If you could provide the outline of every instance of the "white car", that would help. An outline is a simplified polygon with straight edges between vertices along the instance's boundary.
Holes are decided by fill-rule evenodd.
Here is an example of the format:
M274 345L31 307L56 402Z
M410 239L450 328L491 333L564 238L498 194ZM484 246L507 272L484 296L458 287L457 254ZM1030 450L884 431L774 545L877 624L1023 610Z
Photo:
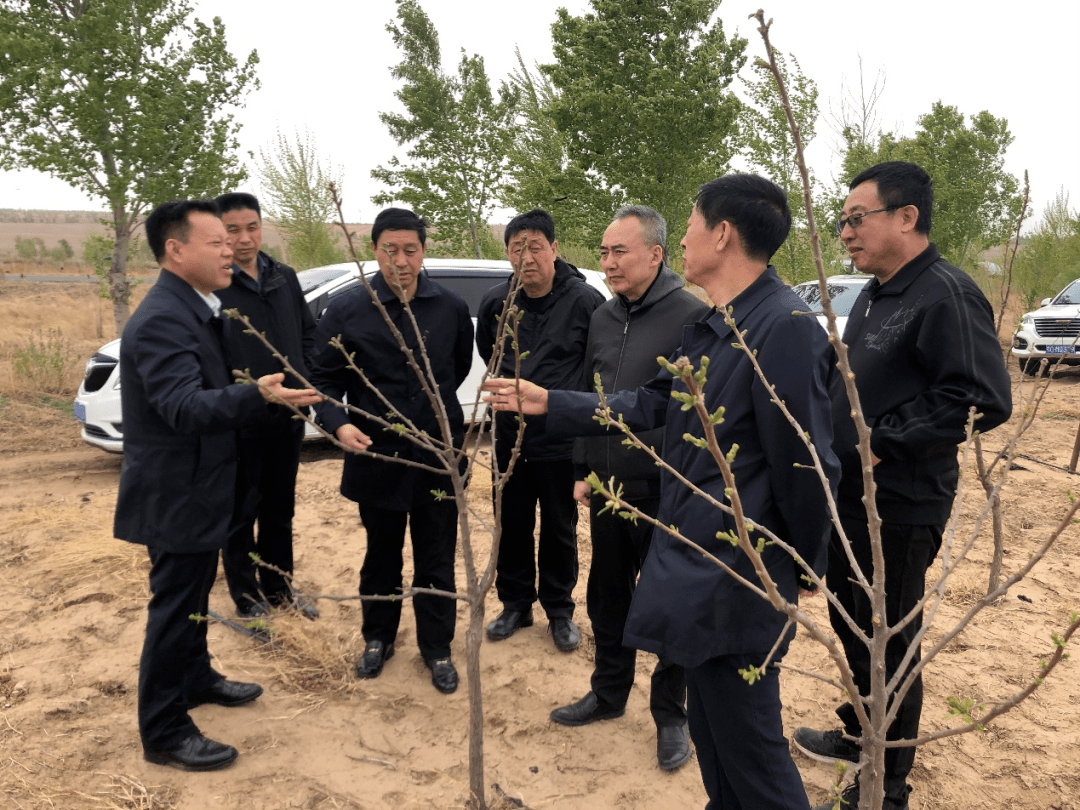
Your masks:
M120 453L123 449L119 362L120 340L115 340L100 348L87 363L85 375L74 403L74 412L82 427L81 435L84 441L108 452ZM508 261L441 259L426 259L423 266L431 278L462 296L468 304L475 325L476 312L485 293L511 275L512 267ZM317 320L333 298L360 283L360 268L354 261L302 271L297 274L307 302ZM473 364L469 375L459 389L459 399L467 420L472 418L478 388L486 368L474 348ZM606 299L611 297L602 274L591 270L582 270L589 284L601 292ZM374 260L361 263L365 275L377 274L378 266ZM318 438L320 434L309 424L304 435L306 439ZM477 420L486 417L486 406L481 405L476 414Z
M1043 299L1039 309L1023 315L1013 338L1011 350L1023 372L1030 375L1037 375L1044 357L1047 369L1059 362L1064 365L1080 365L1080 352L1077 347L1080 336L1080 278L1072 282L1054 298Z
M852 307L859 294L873 276L861 274L827 276L826 283L832 307L836 314L837 328L842 337ZM793 287L794 292L807 303L823 328L828 329L827 319L823 312L819 282L815 280L799 284Z

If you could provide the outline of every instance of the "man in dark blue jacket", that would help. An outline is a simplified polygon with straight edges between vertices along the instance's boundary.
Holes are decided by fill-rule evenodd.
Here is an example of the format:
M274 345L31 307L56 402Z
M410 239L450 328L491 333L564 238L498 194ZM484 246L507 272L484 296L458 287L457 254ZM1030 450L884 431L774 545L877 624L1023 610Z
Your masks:
M553 440L545 431L545 416L527 418L519 456L501 494L501 540L498 552L496 590L504 611L486 627L487 638L496 641L508 638L519 628L533 625L532 604L539 600L548 618L555 646L566 653L577 648L581 634L572 619L575 607L572 594L578 578L577 507L574 498L573 442L569 439ZM498 335L500 318L511 289L509 281L492 288L482 300L477 317L477 350L486 363L501 349L501 362L495 373L513 377L520 357L520 377L545 387L578 388L582 385L585 349L591 315L604 300L602 295L588 284L577 268L558 258L554 222L546 211L535 209L512 218L504 233L507 255L520 279L520 287L513 301L521 314L516 333L517 353L510 333ZM500 470L507 470L519 427L518 419L501 414L495 419L497 464ZM539 540L534 540L537 506L540 512Z
M574 727L623 715L635 676L636 649L622 645L624 628L640 570L650 547L652 526L644 521L631 522L605 509L604 497L593 494L585 478L592 471L605 482L614 477L627 500L651 518L656 516L660 500L660 470L651 456L641 450L624 446L619 436L579 439L575 448L576 477L575 498L590 508L591 562L588 578L587 607L595 642L595 663L589 692L583 699L552 711L551 720ZM686 289L683 280L665 263L667 228L662 215L646 206L630 206L619 211L603 235L599 262L615 295L594 312L590 323L586 356L587 390L594 390L593 376L598 374L605 393L632 390L652 379L659 371L657 356L669 357L680 345L685 326L706 315L710 307ZM651 680L650 709L657 728L657 762L663 770L674 770L689 760L691 752L686 730L685 685L682 667L662 657L657 663ZM663 427L639 436L648 445L663 453Z
M826 494L838 478L839 466L830 449L832 435L828 389L836 359L815 319L799 315L808 308L766 263L788 234L791 218L784 192L768 180L750 175L730 175L701 187L683 243L685 277L703 288L716 306L729 311L763 372L819 455L823 472L814 471L806 444L778 407L719 310L685 329L680 352L697 368L709 357L703 407L724 417L714 426L720 450L728 455L745 514L753 526L766 527L818 574L824 570L829 522ZM782 611L689 545L656 528L625 627L624 644L656 653L685 667L689 727L712 808L739 807L760 810L806 810L809 803L783 734L777 663L794 633ZM673 527L754 586L761 583L749 557L717 533L738 531L734 517L708 501L728 502L725 480L712 456L696 444L705 434L699 418L671 396L687 389L666 370L641 388L608 396L608 405L633 431L666 427L658 524ZM547 391L523 382L519 394L512 380L494 380L484 384L496 409L549 413L548 428L554 435L598 435L605 429L593 419L599 397L579 392ZM765 544L761 557L780 595L791 604L798 600L800 565L779 545ZM753 686L739 672L763 668Z
M227 681L210 666L205 623L191 619L192 614L205 616L220 549L224 548L233 508L237 466L237 429L243 424L272 417L279 407L266 404L277 399L305 408L319 399L312 389L284 389L282 373L260 377L258 387L235 384L223 350L220 302L212 293L229 285L233 254L213 200L165 202L152 212L146 222L148 242L163 271L123 330L120 357L125 448L114 525L115 537L148 546L151 565L148 619L139 672L138 716L145 759L187 770L213 770L233 763L238 750L202 736L186 709L206 703L233 707L254 701L263 691L259 685Z
M463 414L456 391L471 370L473 329L467 302L423 273L427 223L409 210L388 207L374 219L371 242L381 273L371 278L371 292L361 285L333 299L319 322L311 379L319 390L339 402L347 395L349 405L382 419L392 406L414 431L461 449L464 438ZM453 491L441 457L398 432L358 413L323 403L317 410L322 425L356 453L346 454L340 493L357 504L368 542L360 574L360 595L392 596L401 592L404 535L408 523L412 542L415 586L453 592L458 509L454 497L438 498L432 493ZM458 675L450 657L456 617L456 600L441 595L417 594L413 599L418 647L438 691L452 694L458 687ZM402 600L363 600L362 605L365 648L355 667L359 678L376 678L393 652L401 616ZM409 359L414 360L442 401L450 434L445 434L438 415ZM327 341L338 336L367 382L349 366L348 359ZM376 296L407 345L407 356L372 296ZM424 350L434 379L427 378Z
M293 543L292 524L295 502L295 486L305 423L283 408L276 418L242 426L236 510L223 560L227 584L240 618L254 618L268 613L271 607L293 604L293 592L284 574L293 573ZM254 195L237 192L222 195L216 199L234 256L232 284L217 293L225 309L237 309L305 379L308 375L306 362L314 346L315 321L305 301L294 270L261 252L262 225L260 205ZM257 377L284 370L262 341L235 323L227 331L227 352L231 366ZM296 607L308 618L318 617L316 606L300 599ZM300 386L299 380L288 374L284 384L292 389ZM251 556L254 552L274 569L257 565ZM258 521L258 540L254 533Z
M958 481L958 444L963 441L970 407L981 415L974 428L984 433L1010 418L1011 386L988 301L969 276L944 260L929 240L933 195L931 178L913 163L887 162L873 167L854 177L837 228L857 270L874 275L855 302L843 336L866 422L871 429L870 442L885 568L886 621L890 628L913 610L923 596L926 571L938 552ZM874 573L857 436L846 391L840 383L833 390L834 449L843 466L837 506L843 528L862 573L870 580ZM850 701L836 709L844 728L822 732L801 727L792 735L796 746L814 759L859 761L861 751L855 740L863 733ZM834 529L829 551L828 585L851 618L868 635L882 629L873 627L870 595L859 586L841 539ZM888 747L885 754L885 810L907 810L910 787L906 781L914 760L914 747ZM861 694L870 695L870 652L830 603L830 621L842 644ZM922 704L921 676L910 687L886 736L889 740L917 738ZM921 626L921 613L887 642L884 677L893 679ZM858 780L843 795L853 808L859 802Z

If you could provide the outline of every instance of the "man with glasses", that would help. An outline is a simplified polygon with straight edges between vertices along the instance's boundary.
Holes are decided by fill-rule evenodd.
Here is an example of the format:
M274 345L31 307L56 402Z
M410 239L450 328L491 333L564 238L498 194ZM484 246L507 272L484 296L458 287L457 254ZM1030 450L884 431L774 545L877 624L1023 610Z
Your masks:
M958 476L957 445L963 441L970 408L981 415L974 427L982 433L1006 421L1011 413L1011 383L994 327L992 307L970 277L947 262L929 241L933 192L929 175L914 163L890 162L871 167L853 179L837 228L856 270L873 275L854 305L843 336L871 439L884 564L887 622L891 627L909 613L923 596L925 574L938 551L953 502ZM832 386L834 448L843 468L836 507L859 568L869 580L873 571L867 513L863 504L863 478L851 408L841 380ZM823 761L860 760L860 726L850 701L836 710L844 729L822 732L800 727L793 735L794 744L808 756ZM867 635L881 629L871 625L871 596L859 585L835 528L830 542L827 583L848 614ZM914 747L894 747L885 751L885 810L907 810L910 790L906 780L914 761ZM842 643L862 696L870 691L870 654L830 603L831 624ZM886 737L891 740L917 738L922 704L922 679L914 680ZM885 678L893 678L921 625L921 613L888 642ZM845 807L859 804L859 780L844 792Z
M496 590L504 610L485 630L490 641L506 640L519 628L533 625L532 606L538 599L549 620L549 627L557 650L570 653L580 644L580 632L572 620L575 607L572 594L578 578L577 507L574 498L573 440L548 438L543 415L526 419L518 460L501 494L501 540L498 552ZM508 281L492 288L481 302L477 319L477 350L487 363L501 344L503 354L496 374L506 377L520 376L544 386L578 389L582 385L586 342L592 313L604 301L600 293L590 286L577 268L559 258L554 223L550 214L538 208L512 218L504 233L506 252L521 283L513 301L520 314L515 337L499 333L499 322L512 287ZM507 470L516 441L519 419L500 413L495 421L497 463L500 470ZM540 514L539 538L534 540L537 506Z
M408 357L425 370L424 352L435 379L426 381L441 396L454 447L461 448L464 439L463 414L456 391L471 370L473 330L467 304L461 297L430 279L423 271L427 223L410 210L388 207L376 217L372 230L372 246L381 272L370 279L371 291L362 284L333 299L319 322L311 380L320 391L340 402L347 393L348 404L382 419L392 408L401 416L387 417L394 423L408 422L440 444L444 436L440 420ZM454 573L458 510L454 498L437 498L435 491L452 491L448 475L414 465L442 468L438 457L400 433L362 415L324 402L317 410L322 425L356 453L346 454L340 493L357 503L368 541L360 575L360 596L390 596L401 592L404 536L407 524L411 533L415 587L455 592ZM457 605L451 597L423 593L413 597L417 643L436 690L450 694L458 688L458 675L451 659ZM366 600L362 602L364 650L354 669L359 678L376 678L392 654L401 616L402 600ZM373 298L378 299L408 348L404 351ZM339 335L344 351L327 344ZM365 378L352 370L347 353Z

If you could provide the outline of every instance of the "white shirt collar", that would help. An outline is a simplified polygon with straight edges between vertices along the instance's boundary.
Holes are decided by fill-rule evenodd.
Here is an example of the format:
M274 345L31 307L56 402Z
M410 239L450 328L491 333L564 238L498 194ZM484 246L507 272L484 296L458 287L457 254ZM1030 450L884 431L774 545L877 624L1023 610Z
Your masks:
M208 294L204 294L197 290L194 291L206 302L206 304L210 307L213 317L221 317L221 312L222 304L219 298L212 293Z

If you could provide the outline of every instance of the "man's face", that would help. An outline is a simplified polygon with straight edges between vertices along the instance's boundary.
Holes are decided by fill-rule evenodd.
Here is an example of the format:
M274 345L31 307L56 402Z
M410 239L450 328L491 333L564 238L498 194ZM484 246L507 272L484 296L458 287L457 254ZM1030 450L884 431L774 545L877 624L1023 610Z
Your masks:
M233 250L229 247L225 226L219 218L209 213L194 211L189 213L188 218L191 228L186 243L174 238L166 241L166 252L171 270L184 279L194 288L205 295L230 285L232 278Z
M712 230L707 227L703 217L695 206L688 221L687 231L681 243L683 251L683 269L686 280L705 287L704 281L718 265L716 250L716 239Z
M897 257L898 243L902 236L900 229L902 219L896 211L882 211L864 217L856 229L848 222L839 236L849 254L853 265L859 272L872 274L876 276L889 275L898 268ZM841 214L841 218L848 218L853 214L881 209L886 207L879 197L876 182L872 180L860 184L848 194Z
M228 241L234 253L234 261L241 267L246 269L254 264L258 253L261 248L262 238L261 219L258 213L250 209L239 209L230 211L222 215L221 219L226 228Z
M529 230L516 233L510 240L506 249L506 253L521 281L522 286L529 297L541 297L551 292L555 274L555 261L557 257L557 241L551 242L539 231Z
M377 243L373 241L372 246L382 274L389 287L406 300L410 300L416 291L426 248L421 244L418 232L411 230L385 230L380 235Z
M637 217L629 216L611 223L605 231L600 249L601 267L613 292L624 295L628 300L635 301L643 295L656 277L662 260L663 250L659 245L647 246L641 234L641 222Z

